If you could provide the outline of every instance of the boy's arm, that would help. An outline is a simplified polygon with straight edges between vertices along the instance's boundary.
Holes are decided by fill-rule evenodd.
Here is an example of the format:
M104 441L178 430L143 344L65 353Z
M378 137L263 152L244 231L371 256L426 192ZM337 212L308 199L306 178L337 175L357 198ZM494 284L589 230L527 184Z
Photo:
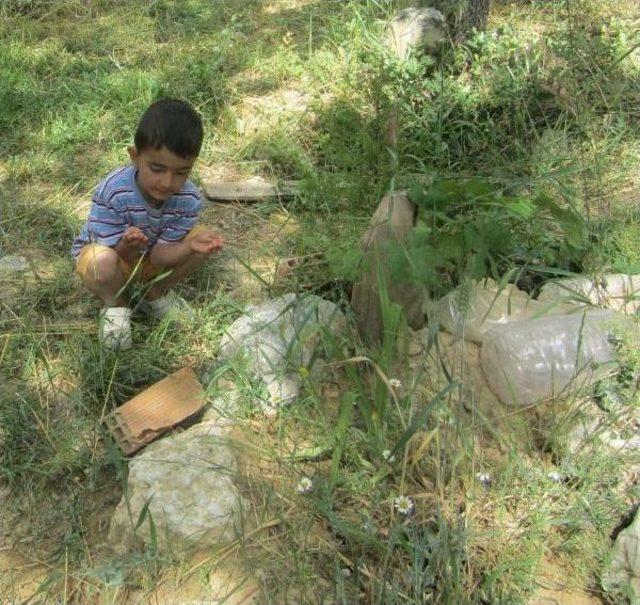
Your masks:
M215 251L219 251L223 245L223 241L221 237L211 230L203 230L196 234L194 237L174 243L165 243L159 242L151 249L150 256L151 263L159 267L174 267L185 261L189 256L196 255L207 256Z

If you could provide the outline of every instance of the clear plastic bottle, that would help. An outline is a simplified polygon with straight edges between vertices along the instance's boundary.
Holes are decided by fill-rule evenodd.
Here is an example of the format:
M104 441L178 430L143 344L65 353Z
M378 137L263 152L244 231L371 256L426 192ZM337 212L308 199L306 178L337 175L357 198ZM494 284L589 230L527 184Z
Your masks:
M610 309L631 315L640 311L640 275L616 274L605 274L598 279L585 276L580 276L550 281L543 286L538 301L563 301L592 304L596 306Z
M563 314L578 310L578 306L559 302L549 299L543 303L530 299L527 293L520 290L512 283L499 286L491 279L470 283L466 288L460 286L440 299L436 305L436 317L439 323L447 332L473 342L482 343L486 333L495 326L535 317Z
M637 335L635 324L629 318L608 310L591 309L567 315L542 317L537 319L516 321L508 324L496 326L486 333L481 352L481 366L490 388L499 399L507 404L526 405L539 401L565 395L574 390L586 386L613 369L615 357L615 338L631 332Z

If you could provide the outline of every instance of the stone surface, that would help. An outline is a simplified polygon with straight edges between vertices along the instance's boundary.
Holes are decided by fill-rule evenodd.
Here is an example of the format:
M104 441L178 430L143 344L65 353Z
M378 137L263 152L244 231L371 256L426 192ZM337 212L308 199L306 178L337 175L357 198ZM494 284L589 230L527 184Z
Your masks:
M527 603L527 605L602 605L602 601L592 596L585 592L577 590L564 590L540 589Z
M382 339L383 327L382 310L380 304L380 277L385 280L389 299L403 308L409 325L416 331L425 325L425 314L423 309L426 298L425 290L413 284L397 282L390 273L388 262L388 249L390 244L402 242L414 225L416 208L402 191L383 197L371 220L371 225L363 237L362 242L367 269L361 279L354 285L351 300L359 332L362 338L370 344L379 344Z
M400 11L388 24L387 37L387 46L399 59L404 60L410 56L412 49L421 50L428 52L434 52L447 37L447 31L446 20L440 11L431 7L421 8L410 7ZM400 126L400 112L399 101L395 100L386 121L384 133L384 141L386 146L393 150L397 149L398 133Z
M640 448L640 413L636 410L624 409L616 416L614 412L605 412L592 400L581 401L579 408L574 412L574 419L566 435L566 453L571 456L583 452L590 452L604 446L616 451Z
M614 543L609 567L603 578L603 586L608 591L621 591L630 593L632 605L640 603L640 516L637 512L632 524L620 532Z
M416 48L428 51L435 51L447 37L446 20L442 13L436 9L431 7L421 8L412 7L400 11L389 24L388 33L388 46L402 59L406 59L412 48Z
M317 371L321 368L321 359L327 354L324 337L326 332L336 337L344 330L346 323L344 315L335 304L314 295L299 296L294 294L287 294L259 305L251 305L228 329L221 342L219 356L222 361L243 364L248 375L261 381L266 390L259 402L265 413L272 414L282 405L289 403L298 396L301 384L300 370Z
M25 271L29 268L28 260L22 256L8 255L6 256L0 256L0 274L4 274L17 273Z
M224 428L215 423L202 423L186 431L167 437L152 444L130 462L126 496L118 505L111 520L109 535L109 542L117 552L123 552L150 541L150 524L148 516L135 532L134 528L146 503L156 526L158 542L160 546L196 546L216 545L235 539L242 502L233 480L236 469L235 457Z

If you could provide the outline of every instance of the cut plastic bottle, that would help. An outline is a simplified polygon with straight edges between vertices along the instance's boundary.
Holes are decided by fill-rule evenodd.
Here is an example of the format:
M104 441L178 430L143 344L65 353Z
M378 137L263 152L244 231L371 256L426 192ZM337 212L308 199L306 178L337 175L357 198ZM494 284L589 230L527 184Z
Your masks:
M539 301L562 301L582 304L589 303L593 305L632 315L640 310L640 275L614 274L606 274L597 280L587 276L579 276L551 281L544 285L539 296Z
M569 313L579 309L576 305L564 304L549 298L543 303L530 299L528 295L511 283L500 287L491 278L479 282L475 282L469 286L467 291L463 288L457 288L440 299L436 305L436 319L447 332L473 342L482 343L486 333L496 326L536 317Z
M481 352L481 365L489 387L502 402L515 405L527 405L540 401L566 395L575 390L585 387L615 369L615 339L627 334L637 340L638 336L636 325L629 318L608 310L587 310L573 314L518 321L494 327L486 333Z

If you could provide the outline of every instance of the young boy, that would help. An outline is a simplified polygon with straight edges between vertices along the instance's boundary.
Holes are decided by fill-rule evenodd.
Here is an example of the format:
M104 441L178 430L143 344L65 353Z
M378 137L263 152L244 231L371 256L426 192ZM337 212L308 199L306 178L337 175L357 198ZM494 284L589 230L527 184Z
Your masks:
M94 194L88 219L72 246L76 269L85 287L105 303L100 315L99 337L104 346L113 349L128 349L132 343L130 321L132 312L122 292L132 278L147 282L163 274L168 275L150 284L139 307L146 313L157 318L163 318L175 311L180 302L171 288L222 247L223 241L216 233L196 223L202 204L197 188L187 179L199 154L203 137L203 129L200 117L191 106L181 100L163 99L152 104L141 117L134 139L135 145L128 148L131 164L113 171L98 186Z

